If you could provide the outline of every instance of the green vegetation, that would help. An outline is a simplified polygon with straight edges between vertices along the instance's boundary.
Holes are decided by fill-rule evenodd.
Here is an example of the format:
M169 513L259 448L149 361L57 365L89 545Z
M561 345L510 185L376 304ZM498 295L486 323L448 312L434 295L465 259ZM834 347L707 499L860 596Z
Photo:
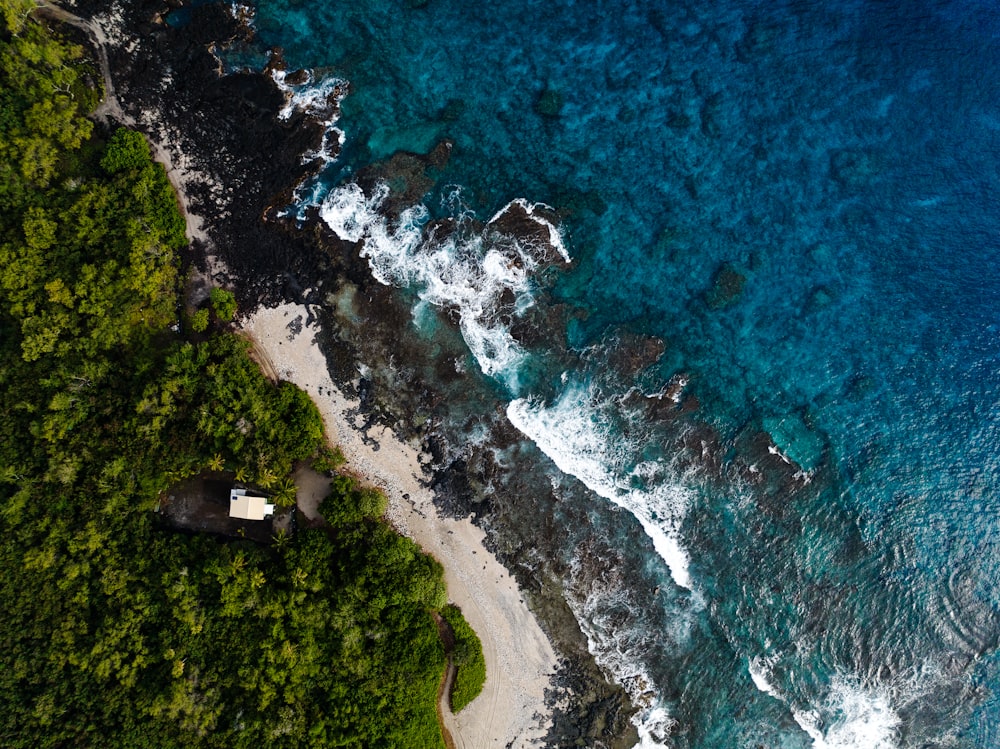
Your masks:
M210 292L210 301L213 309L220 320L224 322L228 322L232 321L235 315L237 304L234 295L230 291L217 287L213 287Z
M306 394L289 384L271 385L249 358L245 341L227 333L187 341L179 331L179 273L175 250L184 244L184 226L162 167L151 162L142 136L120 129L104 141L83 116L95 102L80 81L81 51L56 39L28 16L31 0L0 0L0 376L0 694L0 744L6 747L442 747L434 706L445 660L432 613L446 603L440 566L380 521L385 497L340 478L322 507L331 526L299 532L270 546L176 532L161 525L153 509L168 487L207 468L231 470L289 500L292 466L307 459L332 467L343 458L324 448L321 419ZM217 317L230 320L236 305L228 291L211 299ZM208 330L208 319L196 318L188 327Z
M319 506L320 513L332 525L355 524L367 519L381 518L386 509L388 501L382 492L374 488L361 486L352 478L345 476L335 476L332 482L330 493Z
M317 472L324 473L335 471L342 467L346 461L344 456L339 447L332 448L322 447L310 466Z
M206 307L198 310L190 317L189 324L192 331L198 333L203 333L208 329L210 320L209 310Z
M486 677L486 668L480 640L463 616L460 609L452 604L441 609L441 614L450 626L455 636L455 645L451 656L452 662L457 669L449 697L452 711L456 713L460 711L481 693Z

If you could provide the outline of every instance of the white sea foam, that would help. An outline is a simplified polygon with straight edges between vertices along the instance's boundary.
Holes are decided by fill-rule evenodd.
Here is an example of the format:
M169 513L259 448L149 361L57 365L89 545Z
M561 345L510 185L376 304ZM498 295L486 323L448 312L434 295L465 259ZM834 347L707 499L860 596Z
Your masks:
M781 699L779 692L769 681L770 671L776 659L774 658L768 659L756 658L749 661L748 670L752 680L757 689L762 692L778 699Z
M839 676L832 681L830 692L819 708L804 710L793 710L793 718L811 738L815 749L896 749L900 719L891 706L888 694L875 690L866 689L852 680Z
M791 707L793 719L812 740L814 749L895 749L898 745L898 728L901 721L892 706L888 689L866 689L857 679L839 674L833 678L828 694L818 706L806 708ZM748 665L750 676L758 690L784 702L789 702L770 681L770 672L776 659L754 658Z
M651 634L657 641L655 645L650 642L650 633L643 633L635 628L636 622L622 623L620 611L637 611L641 608L628 598L628 590L621 580L603 578L599 581L588 579L587 575L580 575L579 561L574 561L570 583L566 599L588 641L588 649L600 667L625 689L637 710L631 720L639 735L639 742L634 749L663 749L668 746L667 740L676 723L662 702L654 680L641 663L650 647L663 647L662 632ZM687 638L689 621L676 623L683 632L673 633L676 640Z
M279 69L271 69L271 75L277 87L285 95L285 103L278 113L278 118L283 121L288 120L294 113L299 112L318 119L324 126L324 132L320 146L314 151L306 151L302 157L303 164L318 159L328 165L334 161L345 139L345 133L335 125L340 116L339 104L348 91L348 85L345 80L330 76L317 79L312 71L305 71L305 81L293 84L288 82L288 71Z
M692 590L688 556L680 542L679 527L690 501L689 491L674 481L660 475L660 465L648 462L634 463L635 455L642 446L631 445L628 440L611 432L606 412L616 408L616 404L585 385L569 384L553 403L547 405L532 399L518 399L508 405L507 416L514 426L533 441L563 472L577 478L592 491L632 513L652 540L655 550L666 563L676 585Z
M535 207L521 201L514 201L497 214L478 232L466 231L471 222L466 214L457 215L459 229L441 237L424 230L429 214L423 205L413 206L402 213L398 220L391 222L379 212L390 191L383 183L368 197L356 183L348 183L330 191L321 208L321 217L339 237L348 241L363 242L360 255L368 260L373 276L383 284L414 289L423 302L458 311L461 334L483 372L504 381L516 392L518 369L526 354L501 319L501 300L508 292L514 296L514 310L522 310L532 304L531 276L553 248L569 261L556 228L533 212ZM514 205L521 206L532 220L545 225L560 242L549 245L500 233L493 225Z
M243 23L249 28L254 29L255 27L256 16L254 8L247 3L235 1L230 3L230 13L234 19Z
M518 198L510 202L494 215L488 223L492 224L500 219L514 206L520 207L530 219L546 230L549 244L554 248L567 264L571 263L571 258L559 229L554 223L536 214L536 211L540 208L552 211L552 207L542 204L532 204L522 198Z
M288 75L287 70L272 69L271 74L276 86L285 94L286 102L278 114L279 119L287 120L297 111L314 116L328 115L339 103L348 88L345 80L334 77L326 77L316 80L312 71L305 71L306 78L302 83L292 84L287 81Z
M639 736L639 741L633 749L661 749L666 746L666 738L676 723L664 706L657 706L650 709L640 711L631 719L636 728Z
M660 461L642 459L649 437L629 413L624 410L621 399L604 395L596 384L579 382L569 373L563 373L563 392L549 404L523 397L508 404L507 416L511 423L550 457L562 473L575 477L596 494L629 511L639 521L679 587L691 590L693 586L688 565L688 557L680 542L679 528L690 502L690 492L678 483ZM627 598L628 586L623 582L603 575L599 581L584 573L581 584L568 591L568 601L588 641L588 648L596 661L616 682L623 686L638 709L633 719L640 738L636 749L661 749L667 746L675 722L661 698L654 680L642 664L652 648L669 647L665 635L680 647L690 635L691 616L699 609L700 596L695 590L689 615L679 615L672 621L671 632L645 633L639 621L621 621L621 612L641 610L641 606ZM574 564L574 580L578 573Z

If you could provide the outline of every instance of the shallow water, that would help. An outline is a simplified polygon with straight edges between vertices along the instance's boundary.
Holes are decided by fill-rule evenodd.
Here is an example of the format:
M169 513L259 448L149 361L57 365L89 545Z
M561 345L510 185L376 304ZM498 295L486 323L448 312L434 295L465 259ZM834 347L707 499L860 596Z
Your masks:
M454 309L471 355L468 377L487 377L564 505L551 510L553 523L583 513L590 522L565 534L566 592L599 661L643 704L639 728L646 746L918 747L1000 745L997 646L1000 642L997 453L1000 214L995 197L1000 186L1000 10L977 2L704 3L519 0L504 5L361 0L347 5L261 0L255 21L262 43L283 46L287 61L351 82L342 109L343 150L311 197L338 235L361 240L376 278L413 298L415 330L433 340L436 308ZM358 171L400 149L426 153L444 138L451 142L451 157L425 198L398 217L383 217L378 194L364 194L352 181ZM517 198L552 206L570 264L501 230L497 214ZM640 335L661 338L665 349L656 366L630 369L612 364ZM766 431L775 442L759 461L790 460L788 480L756 482L753 436ZM517 336L517 321L558 302L577 310L530 340ZM719 447L701 463L678 447L695 422L712 426ZM651 421L651 401L697 396L695 420ZM595 561L627 557L629 576ZM443 216L457 219L458 232L433 232Z

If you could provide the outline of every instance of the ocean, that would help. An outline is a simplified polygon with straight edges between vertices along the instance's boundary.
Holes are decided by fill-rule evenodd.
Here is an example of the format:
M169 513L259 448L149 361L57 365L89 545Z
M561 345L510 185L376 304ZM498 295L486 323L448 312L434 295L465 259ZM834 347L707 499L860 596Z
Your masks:
M312 79L293 85L298 106L340 84L346 92L328 137L342 146L320 177L299 190L298 212L313 208L340 238L356 242L374 277L412 306L412 330L432 361L440 339L460 334L467 352L446 384L455 449L489 454L495 487L514 481L503 473L527 464L554 499L523 509L542 518L538 551L562 572L565 595L597 661L633 697L641 747L873 749L1000 746L1000 507L997 417L1000 412L1000 6L971 0L849 1L827 2L524 0L480 4L451 0L258 0L254 24L263 47L280 46L290 67L313 70ZM398 151L437 155L421 181L385 166ZM489 442L497 429L515 436L504 445ZM461 400L472 389L490 399Z

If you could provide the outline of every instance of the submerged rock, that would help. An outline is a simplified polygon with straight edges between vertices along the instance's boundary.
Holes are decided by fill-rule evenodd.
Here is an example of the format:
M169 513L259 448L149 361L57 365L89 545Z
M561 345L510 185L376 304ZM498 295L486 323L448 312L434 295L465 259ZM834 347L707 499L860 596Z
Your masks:
M452 122L458 120L466 110L466 103L463 99L457 98L451 98L445 105L438 114L438 119L444 122Z
M558 117L560 114L565 102L564 96L557 90L551 88L547 88L540 93L535 102L534 106L536 113L544 117L553 118Z
M814 313L827 307L832 303L834 298L833 293L828 287L822 285L813 289L806 304L806 313Z
M726 110L722 98L721 94L713 94L707 97L700 113L701 119L701 130L704 135L711 138L717 138L722 134L723 118L723 114Z
M676 110L671 112L667 115L666 122L667 126L673 130L682 133L688 131L691 127L693 123L692 116L681 110Z
M875 160L870 154L863 151L844 149L832 151L830 158L830 176L844 187L855 189L869 183L877 176L879 169Z
M749 64L755 59L771 53L775 46L780 42L783 31L779 25L770 20L752 19L747 23L746 30L742 38L735 45L736 58L740 63Z
M712 287L705 293L705 301L712 310L720 310L738 302L743 292L747 278L732 264L727 262L722 264L717 270L714 277Z

